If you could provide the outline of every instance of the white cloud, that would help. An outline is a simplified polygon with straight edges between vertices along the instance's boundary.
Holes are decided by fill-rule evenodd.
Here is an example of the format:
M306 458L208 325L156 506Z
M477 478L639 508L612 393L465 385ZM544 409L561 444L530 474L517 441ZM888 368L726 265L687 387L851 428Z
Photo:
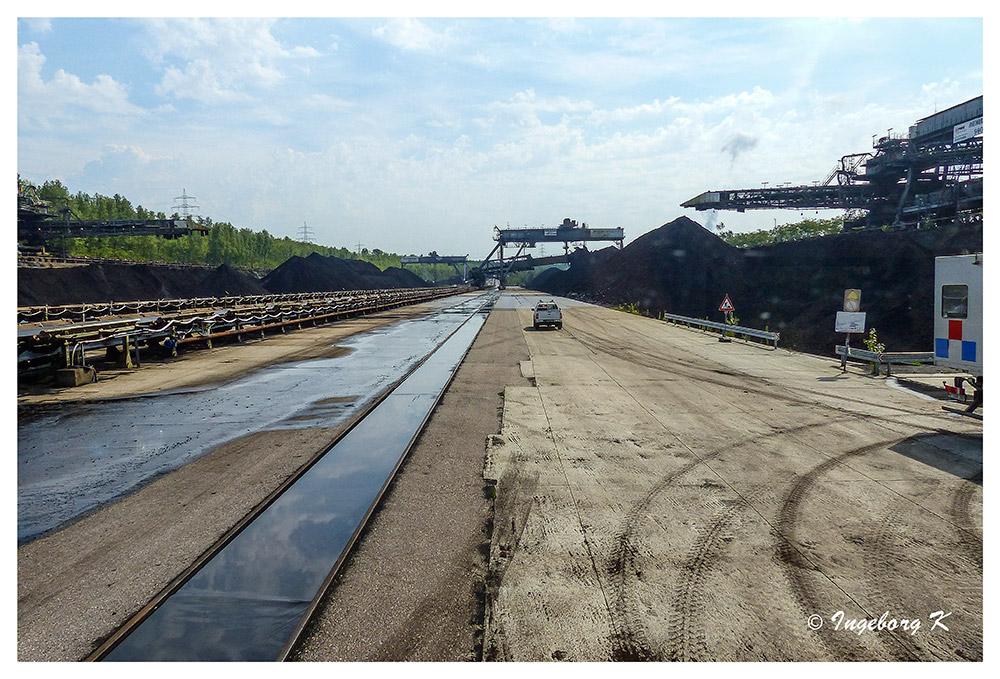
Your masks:
M151 19L143 21L152 40L146 48L146 55L155 64L163 65L163 76L155 91L164 96L193 99L207 103L228 103L249 101L261 90L270 90L287 79L281 68L283 63L296 58L316 58L321 54L312 46L297 46L287 49L271 34L273 20L240 18L223 20L209 19Z
M23 22L32 32L40 34L48 33L52 31L52 20L47 18L22 18L18 20Z
M31 124L19 129L19 170L41 178L60 177L75 190L122 193L150 208L167 210L184 186L213 219L292 236L305 220L323 243L416 252L432 249L482 256L489 249L491 224L553 224L567 216L598 226L624 226L630 239L685 212L679 203L703 191L822 179L841 155L869 150L872 136L893 126L899 133L918 118L966 99L967 88L983 78L971 65L927 68L908 76L902 60L845 52L843 65L819 61L808 85L792 86L799 72L785 64L811 40L806 34L789 46L777 39L797 28L745 22L705 23L699 33L667 22L511 21L457 23L406 19L316 24L290 20L195 20L143 21L148 30L101 51L109 69L136 55L126 50L143 43L153 69L147 64L84 81L68 73L76 61L45 64L46 36L19 50L19 111ZM871 78L833 78L829 74L856 72L859 59L869 74L873 63L902 83L891 93ZM758 228L771 214L720 215L730 229ZM129 99L146 102L156 83L169 100L151 102L148 111L129 105ZM225 116L196 105L196 101L237 104ZM147 125L122 128L142 114ZM135 27L133 22L115 22L115 29ZM82 34L77 45L91 46Z
M447 29L443 32L436 32L424 23L416 19L408 18L395 18L372 30L372 35L385 40L396 47L407 50L439 50L445 47L450 41L450 30Z
M489 110L508 115L515 120L518 124L532 126L540 125L539 113L561 113L566 114L591 112L594 108L594 103L585 100L577 101L564 96L548 97L539 98L533 88L517 93L506 102L493 102L489 104Z
M677 96L664 101L657 99L650 103L645 103L630 107L610 110L594 110L590 116L590 121L596 124L602 124L610 122L622 122L644 117L662 115L674 109L681 102Z
M144 115L145 111L129 102L126 88L108 75L98 75L92 83L85 83L77 76L60 69L56 71L51 80L45 81L41 72L46 59L35 42L18 47L18 112L19 124L28 128L37 127L48 128L61 121L75 120L81 110L101 116L105 124L110 124L109 120Z
M169 213L171 190L179 169L176 160L170 157L156 157L138 146L127 144L107 144L101 150L98 158L89 162L79 171L68 176L67 183L72 189L105 195L122 194L135 205L142 205L147 209ZM175 187L179 193L181 187Z
M321 93L315 93L304 97L301 102L302 106L307 109L319 112L341 112L349 110L355 106L352 102L337 98Z
M580 21L574 18L565 17L546 19L546 25L549 29L558 33L563 33L568 34L582 32L586 30Z

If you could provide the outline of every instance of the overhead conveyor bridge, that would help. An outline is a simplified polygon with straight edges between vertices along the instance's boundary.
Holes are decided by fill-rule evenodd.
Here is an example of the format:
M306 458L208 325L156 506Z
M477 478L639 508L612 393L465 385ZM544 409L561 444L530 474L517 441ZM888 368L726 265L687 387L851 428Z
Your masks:
M495 246L483 261L479 268L473 271L473 277L481 284L489 277L496 277L503 286L508 273L567 261L571 244L579 243L584 247L587 242L613 241L619 248L623 247L624 229L619 227L609 228L589 228L586 224L578 225L577 221L566 218L559 227L550 229L544 228L512 228L502 229L494 227ZM538 243L562 243L564 247L564 254L558 257L534 258L524 253L524 249L536 247ZM505 252L506 248L517 248L514 256L506 256Z
M873 143L873 152L844 155L823 181L804 186L784 186L708 191L682 203L682 207L704 210L807 209L861 210L866 214L861 219L845 222L845 229L863 226L869 228L900 227L938 221L981 221L983 204L983 100L981 96L920 120L909 128L909 136L887 134Z
M428 255L412 256L404 256L400 258L401 266L405 267L408 264L441 264L452 265L457 275L459 272L458 265L462 265L462 271L463 281L468 278L468 255L454 256L440 255L435 251L431 251Z

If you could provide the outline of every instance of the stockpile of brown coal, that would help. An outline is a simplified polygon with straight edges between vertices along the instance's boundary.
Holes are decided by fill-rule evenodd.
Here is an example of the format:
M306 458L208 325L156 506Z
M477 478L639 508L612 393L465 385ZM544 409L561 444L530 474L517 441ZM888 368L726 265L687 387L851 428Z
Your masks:
M410 272L395 268L382 271L372 264L359 260L347 260L314 253L305 258L294 256L268 274L260 283L270 292L276 294L366 289L380 289L422 287L426 285L423 280Z
M249 295L268 294L259 280L228 265L223 264L214 270L200 282L199 288L213 291L209 294L215 296L226 296Z
M396 287L404 288L415 287L426 287L427 283L422 279L411 271L396 267L389 267L381 273L386 277L396 282Z
M570 295L611 305L633 303L653 315L663 312L722 321L719 305L728 293L735 306L740 325L782 332L781 346L831 356L837 343L843 343L844 336L834 331L836 312L842 309L845 288L862 289L862 311L867 312L867 328L874 328L889 351L929 351L933 346L933 274L935 256L982 252L982 225L958 225L929 230L892 232L860 231L748 249L735 249L687 217L681 217L641 237L622 250L608 248L592 253L580 251L572 255L570 270L548 269L530 283L531 287L555 294Z
M48 268L18 268L18 306L32 306L202 297L269 294L255 277L224 265L213 270L200 267L168 266L140 264L133 265L102 263L80 266Z
M595 252L579 250L571 255L569 270L550 269L532 283L532 287L556 294L574 293L606 303L636 303L640 308L701 317L718 304L733 281L733 274L740 261L739 252L691 220L683 217L641 236L622 250L612 247Z

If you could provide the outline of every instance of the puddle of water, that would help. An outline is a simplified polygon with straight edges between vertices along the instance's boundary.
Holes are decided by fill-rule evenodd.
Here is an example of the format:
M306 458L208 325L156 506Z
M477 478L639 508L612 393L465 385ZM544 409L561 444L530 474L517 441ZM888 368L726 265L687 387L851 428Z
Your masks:
M313 598L372 504L486 318L477 313L306 473L104 658L113 661L275 661Z
M18 423L18 545L40 537L138 489L159 476L186 464L224 443L258 431L335 426L347 420L410 369L463 321L481 301L450 302L434 313L352 337L341 344L351 350L345 355L273 366L218 387L83 405Z

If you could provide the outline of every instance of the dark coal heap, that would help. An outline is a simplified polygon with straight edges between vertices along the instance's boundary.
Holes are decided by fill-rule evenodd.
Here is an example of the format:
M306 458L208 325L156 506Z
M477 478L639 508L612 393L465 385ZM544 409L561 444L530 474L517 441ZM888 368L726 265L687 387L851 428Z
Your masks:
M933 346L933 284L935 256L982 252L982 224L956 225L927 230L897 231L861 231L738 250L687 217L681 217L636 239L621 251L612 247L594 252L580 250L572 255L569 270L547 269L528 285L541 291L613 305L633 302L653 316L663 312L722 321L718 307L728 293L741 325L782 332L781 347L832 356L836 344L843 343L844 335L834 332L835 313L842 308L845 288L862 289L861 310L867 312L867 328L874 328L888 351L929 351Z
M346 260L313 254L306 258L292 257L262 280L225 264L213 269L181 265L173 266L105 263L68 267L40 268L18 268L17 306L34 306L164 299L261 295L304 292L425 287L426 283L412 272L392 267L384 271L369 263L358 260Z
M82 266L47 268L18 268L17 281L18 287L17 306L31 306L134 301L144 300L269 294L256 278L224 264L213 270L196 267L101 263Z
M268 294L266 290L261 284L259 280L224 263L214 270L200 282L199 287L203 289L212 290L212 296L230 296Z
M357 260L347 260L314 253L305 258L293 256L262 279L261 284L270 292L276 294L366 289L382 289L423 287L427 284L413 273L399 268L391 267L383 271L368 262Z

